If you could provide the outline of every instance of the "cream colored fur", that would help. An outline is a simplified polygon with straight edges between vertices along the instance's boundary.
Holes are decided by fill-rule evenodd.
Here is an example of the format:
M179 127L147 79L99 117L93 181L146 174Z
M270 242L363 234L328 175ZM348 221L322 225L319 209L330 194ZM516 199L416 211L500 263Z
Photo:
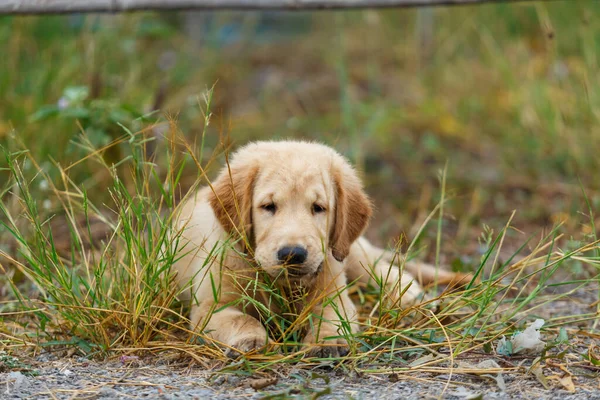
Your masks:
M315 143L283 141L252 143L238 150L216 180L209 186L201 189L181 207L175 227L183 235L180 245L181 259L173 265L177 282L183 287L192 284L182 295L192 300L190 320L193 329L202 331L227 349L229 355L263 348L270 340L257 308L238 300L243 296L251 298L275 312L283 312L269 296L269 290L260 290L255 281L279 287L288 297L289 305L302 320L306 320L304 342L311 353L319 355L343 355L348 345L340 335L345 320L354 332L358 330L356 309L347 292L347 283L354 281L373 285L385 281L386 292L392 300L406 288L401 304L410 305L422 297L422 289L413 277L418 275L421 282L454 280L455 274L437 270L428 265L408 262L403 275L394 264L394 254L374 246L361 236L371 215L371 204L355 171L343 157L329 147ZM305 263L296 266L283 264L277 259L277 250L288 245L300 246L308 251ZM311 314L319 317L309 322ZM331 305L324 299L332 299Z

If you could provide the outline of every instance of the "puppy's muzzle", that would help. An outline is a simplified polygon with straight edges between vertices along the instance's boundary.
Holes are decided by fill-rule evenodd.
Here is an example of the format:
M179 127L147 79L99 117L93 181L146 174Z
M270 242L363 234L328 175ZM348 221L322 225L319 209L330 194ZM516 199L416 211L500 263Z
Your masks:
M304 248L300 246L284 246L278 250L277 257L279 262L287 267L288 274L294 276L300 277L306 275L309 271L306 270L304 264L308 256L308 251Z
M294 265L298 265L303 264L306 260L308 255L308 251L302 247L298 246L285 246L280 249L277 253L278 261L283 264Z

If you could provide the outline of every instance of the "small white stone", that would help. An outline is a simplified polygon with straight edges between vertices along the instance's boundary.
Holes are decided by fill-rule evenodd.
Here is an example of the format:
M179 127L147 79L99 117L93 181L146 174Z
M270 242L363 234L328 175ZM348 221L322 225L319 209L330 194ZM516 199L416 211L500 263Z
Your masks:
M26 376L22 374L23 373L17 371L15 372L13 371L8 374L9 381L13 381L12 388L7 385L6 394L10 394L10 390L14 391L19 389L18 388L25 382L26 378Z

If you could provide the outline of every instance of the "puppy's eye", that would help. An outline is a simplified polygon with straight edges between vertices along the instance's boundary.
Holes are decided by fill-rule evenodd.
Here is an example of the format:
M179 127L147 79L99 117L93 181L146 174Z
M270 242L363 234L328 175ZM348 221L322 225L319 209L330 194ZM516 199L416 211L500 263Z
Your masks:
M326 208L320 205L315 203L314 205L313 203L312 209L313 213L322 213L326 211Z
M277 208L275 204L273 203L269 203L261 206L259 207L262 208L264 210L273 214L276 212Z

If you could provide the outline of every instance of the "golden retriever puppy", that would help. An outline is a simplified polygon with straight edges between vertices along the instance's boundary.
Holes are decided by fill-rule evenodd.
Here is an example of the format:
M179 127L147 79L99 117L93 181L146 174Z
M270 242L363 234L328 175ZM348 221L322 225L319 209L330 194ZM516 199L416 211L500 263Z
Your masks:
M356 310L346 291L349 282L384 284L389 293L403 293L403 304L413 303L421 294L421 288L408 272L401 275L398 267L391 267L394 255L376 247L360 236L366 227L372 212L372 206L355 171L344 157L325 145L300 141L254 142L238 150L212 184L199 190L194 197L182 205L175 227L181 234L179 246L180 258L173 266L177 282L186 289L182 296L192 300L190 321L193 330L201 331L227 349L228 356L263 348L270 340L264 325L265 311L288 314L291 310L305 327L304 341L312 355L335 356L345 354L348 345L342 336L357 331ZM407 263L406 269L415 274L425 275L422 280L451 280L455 275L441 271L434 271L430 266ZM273 289L278 289L282 297L274 300Z

